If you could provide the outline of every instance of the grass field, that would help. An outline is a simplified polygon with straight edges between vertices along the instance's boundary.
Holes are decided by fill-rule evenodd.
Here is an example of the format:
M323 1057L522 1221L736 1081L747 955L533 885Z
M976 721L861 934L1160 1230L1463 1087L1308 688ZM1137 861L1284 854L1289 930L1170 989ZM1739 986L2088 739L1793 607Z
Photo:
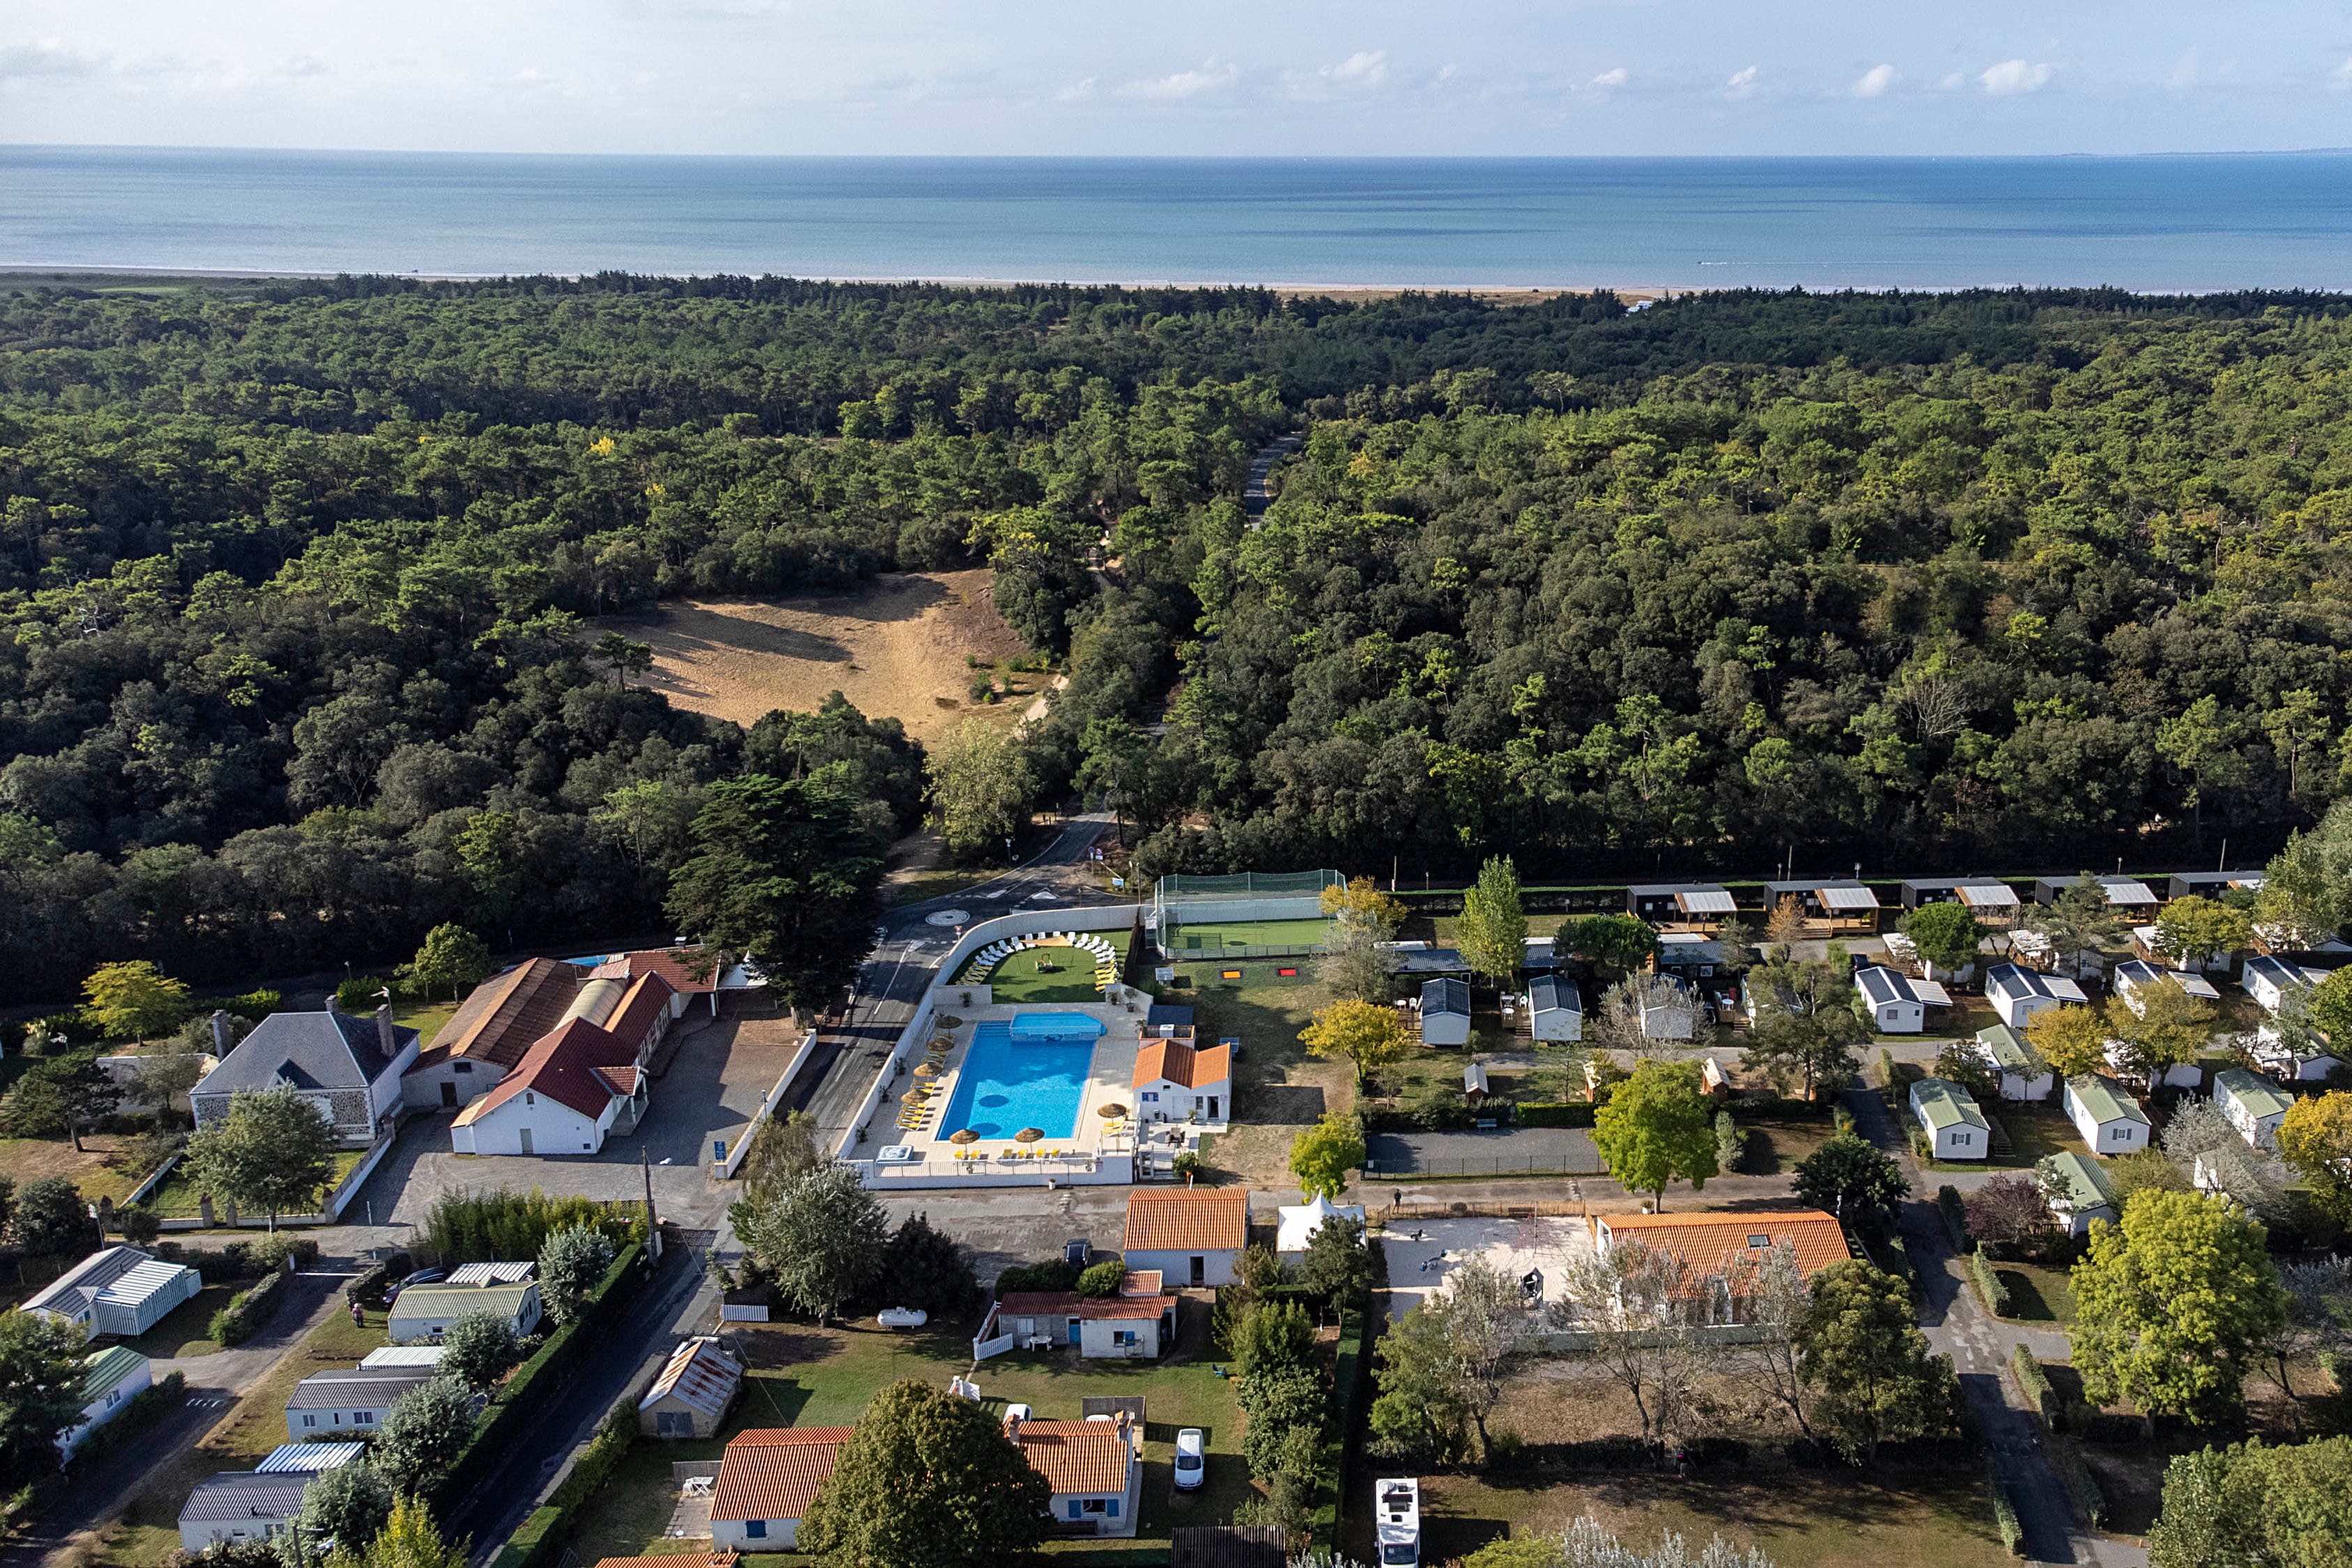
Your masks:
M150 1198L149 1205L163 1217L193 1217L200 1213L200 1194L194 1184L177 1167ZM342 1181L365 1155L366 1150L344 1150L336 1152L334 1170L328 1184L329 1192ZM216 1209L226 1217L226 1208L216 1205ZM240 1215L241 1220L260 1217Z
M899 1334L876 1329L824 1329L780 1323L743 1326L735 1340L748 1359L751 1375L719 1439L705 1443L639 1444L582 1518L570 1546L584 1563L606 1556L646 1554L676 1545L662 1535L675 1500L668 1472L671 1460L717 1458L726 1437L748 1427L852 1426L880 1388L908 1378L939 1388L971 1369L970 1341L959 1332ZM1083 1361L1067 1352L1005 1354L982 1363L975 1375L992 1415L1013 1402L1027 1403L1040 1419L1079 1419L1085 1396L1141 1394L1148 1400L1139 1533L1132 1541L1075 1540L1051 1543L1048 1553L1165 1554L1172 1527L1223 1522L1251 1489L1238 1447L1240 1420L1230 1379L1216 1377L1205 1354L1208 1310L1205 1303L1185 1302L1178 1353L1157 1364ZM1172 1445L1177 1429L1202 1427L1209 1455L1207 1482L1198 1493L1178 1497L1172 1487ZM782 1565L799 1559L769 1553L750 1561Z
M417 1029L423 1046L429 1046L437 1033L454 1014L459 1005L457 1001L444 1000L420 1002L412 1000L394 1005L394 1019L396 1025Z
M1997 1120L2011 1138L2011 1155L1977 1162L1927 1161L1925 1166L1935 1171L2029 1170L2042 1159L2065 1150L2088 1157L2089 1150L2054 1099L2040 1102L1997 1101L1983 1106L1989 1118ZM1907 1101L1897 1099L1897 1114L1905 1120L1906 1136L1916 1122L1909 1114Z
M2011 1310L2006 1316L2014 1321L2071 1324L2076 1318L2069 1269L2021 1261L2003 1261L1994 1269L2008 1294Z
M240 1284L206 1284L196 1296L179 1305L146 1332L122 1342L148 1357L165 1359L209 1354L224 1347L209 1337L209 1321L214 1312L223 1307L242 1288Z
M0 1138L0 1173L21 1186L33 1180L52 1176L68 1176L86 1202L93 1204L104 1196L121 1205L153 1168L134 1169L123 1152L131 1141L128 1136L85 1132L83 1152L76 1152L70 1140L62 1137L38 1139Z
M993 966L984 983L990 984L994 1001L1004 1004L1083 1003L1097 999L1103 994L1096 983L1097 961L1092 952L1066 944L1021 950ZM1119 931L1097 933L1119 954L1122 973L1132 931ZM982 984L978 960L969 960L959 972L956 984Z
M1266 1186L1297 1185L1286 1166L1290 1139L1326 1110L1350 1110L1357 1101L1353 1076L1347 1064L1307 1058L1297 1037L1314 1011L1331 1000L1328 989L1315 979L1312 964L1281 960L1256 960L1226 964L1194 963L1174 966L1186 985L1160 990L1162 1001L1194 1005L1201 1037L1240 1038L1244 1048L1236 1066L1234 1120L1230 1132L1203 1138L1202 1152L1212 1166ZM1241 972L1237 981L1223 978L1226 968ZM1295 968L1297 975L1281 976L1282 968Z
M1281 921L1187 923L1161 933L1161 947L1178 961L1213 954L1227 949L1257 949L1305 954L1324 941L1328 922L1319 918Z

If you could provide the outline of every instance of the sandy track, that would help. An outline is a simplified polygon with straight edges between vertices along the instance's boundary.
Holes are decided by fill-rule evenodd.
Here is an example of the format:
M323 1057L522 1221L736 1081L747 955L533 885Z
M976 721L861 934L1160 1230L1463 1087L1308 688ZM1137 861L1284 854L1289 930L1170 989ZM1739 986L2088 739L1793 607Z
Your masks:
M986 569L958 572L882 575L860 594L762 600L675 600L653 619L614 619L607 624L654 648L655 667L646 680L680 707L749 725L773 709L813 710L836 689L867 716L897 716L919 740L940 734L975 712L993 717L1019 710L1013 703L982 708L969 702L968 655L992 665L1026 651L993 606Z

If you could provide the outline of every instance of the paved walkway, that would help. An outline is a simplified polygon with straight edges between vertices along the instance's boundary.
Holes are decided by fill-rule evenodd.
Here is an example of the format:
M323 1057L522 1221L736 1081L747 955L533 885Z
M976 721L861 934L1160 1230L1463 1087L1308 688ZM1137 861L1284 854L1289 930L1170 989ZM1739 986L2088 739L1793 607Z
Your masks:
M1922 1178L1906 1151L1896 1154L1912 1176L1913 1194L1899 1216L1900 1230L1922 1288L1922 1327L1934 1348L1951 1356L1959 1384L1983 1430L1998 1470L2020 1515L2028 1557L2042 1563L2090 1564L2096 1568L2147 1568L2146 1549L2095 1534L2078 1522L2064 1488L2042 1450L2039 1426L2009 1373L2014 1346L2027 1343L2039 1359L2064 1360L2068 1352L2064 1335L2001 1321L1985 1311L1965 1283L1962 1267L1932 1202L1919 1195ZM1890 1152L1902 1151L1902 1142L1883 1101L1872 1089L1853 1089L1845 1097L1862 1133Z

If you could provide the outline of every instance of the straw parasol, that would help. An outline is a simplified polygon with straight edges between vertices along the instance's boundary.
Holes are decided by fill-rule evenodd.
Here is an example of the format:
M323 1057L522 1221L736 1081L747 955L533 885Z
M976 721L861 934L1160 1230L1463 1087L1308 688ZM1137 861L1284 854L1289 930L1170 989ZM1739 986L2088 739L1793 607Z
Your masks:
M902 1102L914 1102L927 1099L929 1091L920 1086L910 1089L901 1096Z
M945 1030L950 1030L961 1027L964 1020L952 1016L943 1016L937 1020L937 1027Z
M1122 1118L1128 1114L1128 1108L1122 1104L1112 1102L1097 1107L1097 1115L1106 1120L1114 1120Z
M1041 1129L1034 1127L1025 1127L1014 1134L1015 1141L1024 1143L1031 1143L1040 1141L1045 1135Z
M917 1066L913 1070L913 1074L916 1078L922 1079L936 1077L941 1069L929 1062L925 1062Z
M969 1128L962 1128L950 1135L950 1142L960 1144L969 1144L978 1142L979 1135Z

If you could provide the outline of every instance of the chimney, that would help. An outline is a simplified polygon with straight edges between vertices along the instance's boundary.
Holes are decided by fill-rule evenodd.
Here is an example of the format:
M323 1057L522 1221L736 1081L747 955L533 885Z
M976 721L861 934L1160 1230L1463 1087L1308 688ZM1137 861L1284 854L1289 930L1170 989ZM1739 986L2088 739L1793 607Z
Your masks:
M215 1055L226 1058L233 1048L232 1032L226 1011L215 1009L210 1016L210 1029Z
M331 1015L340 1015L341 1011L337 991L331 989L326 997L324 1010Z
M395 1055L395 1037L391 1005L387 1003L380 1005L374 1015L380 1047L387 1060Z

